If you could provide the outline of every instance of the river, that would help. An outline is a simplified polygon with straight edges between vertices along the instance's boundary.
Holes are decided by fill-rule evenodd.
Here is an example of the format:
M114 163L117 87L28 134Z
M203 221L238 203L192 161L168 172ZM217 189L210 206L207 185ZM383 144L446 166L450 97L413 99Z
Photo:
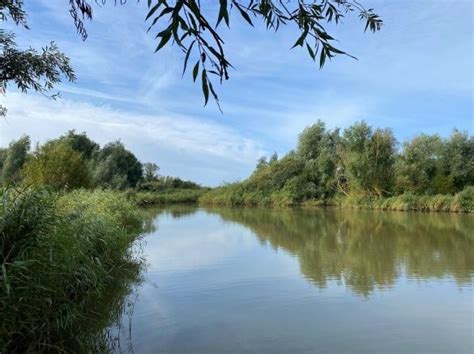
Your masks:
M116 338L116 351L132 351L139 353L401 353L473 353L474 216L470 215L383 212L342 209L210 209L176 206L169 208L148 210L151 231L143 238L142 249L147 263L141 282L133 291L130 310L123 313L120 325L110 329Z

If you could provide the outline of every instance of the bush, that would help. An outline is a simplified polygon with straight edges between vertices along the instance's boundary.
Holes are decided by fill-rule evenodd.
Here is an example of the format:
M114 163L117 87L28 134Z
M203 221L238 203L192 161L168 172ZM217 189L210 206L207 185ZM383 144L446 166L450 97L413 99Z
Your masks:
M460 192L456 195L453 205L453 209L456 211L470 212L474 212L474 186L470 186L466 187Z
M197 203L200 196L207 190L203 189L175 189L161 192L138 192L130 196L130 199L138 205L144 206L145 205L163 204L186 203Z
M93 352L103 344L104 336L103 331L114 315L120 308L120 304L131 285L132 279L136 279L142 262L132 254L130 246L142 230L142 218L132 204L119 194L103 191L93 192L81 191L59 196L43 188L20 190L9 189L0 191L0 235L1 239L0 270L0 352L25 352L66 351Z

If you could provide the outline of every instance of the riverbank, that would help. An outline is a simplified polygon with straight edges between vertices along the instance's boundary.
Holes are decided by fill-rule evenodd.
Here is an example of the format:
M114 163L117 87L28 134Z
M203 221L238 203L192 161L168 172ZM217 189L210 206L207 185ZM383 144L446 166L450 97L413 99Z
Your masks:
M162 191L145 191L133 192L129 193L129 199L139 206L155 205L172 204L177 204L198 203L199 199L202 195L208 191L208 189L170 189Z
M468 186L462 191L454 195L418 195L407 193L396 196L385 198L380 198L361 195L340 196L323 200L313 199L309 199L302 201L298 201L280 192L281 191L266 194L261 192L249 192L241 188L237 185L224 186L216 188L204 194L199 198L199 202L204 205L229 206L259 206L282 207L293 207L297 206L310 207L319 207L332 206L348 208L399 211L451 212L461 212L470 213L474 212L474 187Z
M52 192L45 188L8 188L0 191L0 235L1 239L0 270L0 352L66 352L71 351L92 352L106 348L107 335L103 332L123 308L125 299L140 272L142 262L132 251L132 246L143 230L143 218L137 208L120 193L107 191L75 191L64 194Z

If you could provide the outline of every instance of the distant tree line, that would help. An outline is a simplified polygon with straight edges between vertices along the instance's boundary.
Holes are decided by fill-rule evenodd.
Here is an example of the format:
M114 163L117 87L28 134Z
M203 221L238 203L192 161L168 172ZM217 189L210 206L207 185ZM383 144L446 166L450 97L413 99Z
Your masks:
M26 136L11 142L7 148L0 148L0 185L5 186L20 183L33 186L46 185L56 190L70 190L80 188L103 188L119 190L123 190L132 188L148 190L153 190L179 188L201 188L196 183L184 181L177 177L163 176L158 175L159 167L154 163L141 163L136 156L119 141L108 143L102 147L91 139L84 133L79 134L72 130L56 139L50 140L32 150L30 137Z
M228 185L208 197L212 200L225 196L227 204L251 204L263 202L282 204L295 204L310 200L325 200L343 195L350 196L388 197L408 193L420 195L455 194L470 185L474 185L474 138L467 133L455 129L447 139L437 135L421 134L406 142L399 147L391 129L375 129L364 122L358 122L344 130L337 128L329 131L321 120L300 133L297 148L279 159L275 153L268 159L264 157L259 159L255 170L250 177L242 182ZM250 203L245 202L246 197Z

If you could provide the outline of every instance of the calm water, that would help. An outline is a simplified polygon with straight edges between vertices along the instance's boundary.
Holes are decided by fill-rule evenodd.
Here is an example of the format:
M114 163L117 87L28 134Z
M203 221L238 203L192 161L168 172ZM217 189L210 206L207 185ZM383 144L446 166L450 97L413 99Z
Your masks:
M474 217L469 215L371 212L339 210L196 209L186 207L175 207L170 209L149 211L154 229L145 239L144 252L148 265L142 284L136 288L134 309L123 316L120 332L121 351L133 350L137 353L436 353L473 353Z

